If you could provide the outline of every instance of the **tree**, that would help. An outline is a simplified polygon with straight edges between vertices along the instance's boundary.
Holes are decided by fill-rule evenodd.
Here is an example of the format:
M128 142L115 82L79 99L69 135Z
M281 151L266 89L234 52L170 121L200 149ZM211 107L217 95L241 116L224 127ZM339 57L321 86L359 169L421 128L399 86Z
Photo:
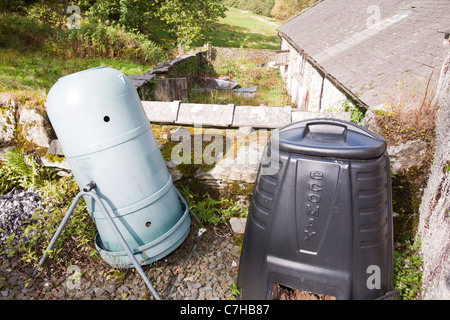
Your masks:
M226 8L214 0L109 0L97 0L90 10L90 15L94 18L104 21L115 22L123 26L128 30L137 30L145 34L149 34L154 30L159 28L163 29L174 37L181 44L189 45L197 44L202 40L204 32L208 30L217 19L221 17L225 17Z
M204 32L211 29L214 22L218 20L221 17L225 17L226 8L221 4L213 0L171 0L167 1L162 1L161 5L158 11L159 16L162 21L164 21L170 32L176 35L179 42L188 46L199 43L203 38Z

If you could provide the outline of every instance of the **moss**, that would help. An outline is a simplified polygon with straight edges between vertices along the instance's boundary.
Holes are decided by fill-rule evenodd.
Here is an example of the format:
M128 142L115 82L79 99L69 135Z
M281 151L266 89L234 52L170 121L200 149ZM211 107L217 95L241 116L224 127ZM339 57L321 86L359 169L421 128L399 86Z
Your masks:
M443 167L443 173L444 175L450 172L450 160L447 160Z
M240 256L242 248L242 247L244 236L244 234L234 234L232 237L233 243L239 247L240 249L238 253Z
M45 158L54 163L57 162L61 162L65 160L65 157L60 156L56 155L48 154L46 153L44 156Z

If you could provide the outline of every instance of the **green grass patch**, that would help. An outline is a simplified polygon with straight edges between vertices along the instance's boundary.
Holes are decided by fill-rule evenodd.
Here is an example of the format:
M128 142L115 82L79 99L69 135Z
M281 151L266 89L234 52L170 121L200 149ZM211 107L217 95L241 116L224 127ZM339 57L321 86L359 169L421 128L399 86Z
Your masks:
M59 78L76 72L95 67L104 66L118 69L127 75L134 74L144 74L150 67L142 64L125 60L118 60L102 58L86 58L82 59L76 58L70 59L66 59L58 57L52 57L48 55L32 51L26 52L13 49L0 49L0 90L16 92L21 91L40 91L47 92Z
M262 21L255 17L273 22L278 23L276 19L261 16L251 13L244 13L239 9L229 7L226 13L226 17L221 19L214 25L213 29L205 34L206 40L214 46L221 47L247 48L252 49L268 49L275 50L279 49L280 41L276 31L277 27L266 22Z

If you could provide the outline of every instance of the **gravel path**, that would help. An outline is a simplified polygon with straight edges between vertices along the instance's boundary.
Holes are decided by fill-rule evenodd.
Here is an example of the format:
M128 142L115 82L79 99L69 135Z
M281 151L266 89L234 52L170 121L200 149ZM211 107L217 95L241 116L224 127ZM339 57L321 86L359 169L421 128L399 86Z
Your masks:
M236 283L239 258L239 246L235 245L231 233L226 226L220 230L209 226L199 237L199 228L192 226L190 234L183 244L172 253L159 261L143 268L150 281L154 284L157 292L163 299L178 300L219 300L228 299L231 292L229 287ZM79 265L74 261L73 266L59 272L62 276L54 276L56 273L52 266L52 260L46 260L44 270L33 279L29 279L33 270L18 270L18 264L10 261L7 257L0 257L0 300L63 300L67 299L78 300L131 300L154 299L141 277L134 268L130 269L113 269L101 259L94 261L88 266Z

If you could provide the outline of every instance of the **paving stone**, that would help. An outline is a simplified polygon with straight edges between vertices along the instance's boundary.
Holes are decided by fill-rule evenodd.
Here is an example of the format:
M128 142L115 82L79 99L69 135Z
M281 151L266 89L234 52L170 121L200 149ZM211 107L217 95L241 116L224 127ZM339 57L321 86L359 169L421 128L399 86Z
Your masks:
M203 104L185 103L181 103L179 110L177 123L180 124L210 126L229 127L233 122L233 115L235 106L232 104L225 105L211 104Z
M291 107L265 107L257 106L259 107L249 106L236 106L232 125L235 127L247 127L249 126L255 128L280 128L285 126L291 123Z
M180 101L167 102L155 101L141 101L142 105L147 116L150 122L161 123L166 123L171 124L176 122L179 109Z

